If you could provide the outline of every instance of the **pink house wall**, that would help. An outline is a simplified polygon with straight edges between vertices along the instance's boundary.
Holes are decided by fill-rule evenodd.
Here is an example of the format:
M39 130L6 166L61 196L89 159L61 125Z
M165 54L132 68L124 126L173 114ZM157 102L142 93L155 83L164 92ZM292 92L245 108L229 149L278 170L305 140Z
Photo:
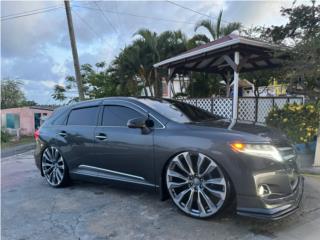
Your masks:
M43 113L47 113L47 116L50 116L53 112L49 110L35 109L28 107L23 107L21 108L1 109L1 119L6 119L5 115L8 113L14 114L18 114L20 117L20 123L21 135L26 135L31 136L34 134L35 130L35 126L34 113L41 113L42 117ZM2 126L5 125L2 122Z

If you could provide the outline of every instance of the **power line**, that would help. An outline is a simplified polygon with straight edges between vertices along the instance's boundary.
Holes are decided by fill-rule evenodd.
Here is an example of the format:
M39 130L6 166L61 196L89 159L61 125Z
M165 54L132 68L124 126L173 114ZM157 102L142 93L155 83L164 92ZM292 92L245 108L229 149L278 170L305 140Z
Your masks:
M113 29L117 35L118 33L119 35L119 33L115 27L109 19L105 14L104 12L98 4L97 2L93 2L98 8L100 11L103 17L109 24Z
M179 7L193 12L206 17L211 18L212 18L211 16L197 11L193 9L189 8L179 4L172 1L167 0L168 3L175 5Z
M53 11L62 8L62 6L55 6L57 7L53 7L40 9L28 11L17 14L13 14L2 17L1 16L1 21L5 21L18 18L34 15L38 14Z
M89 30L99 38L101 38L101 34L97 33L94 29L93 31L93 28L85 19L80 16L80 14L76 13L78 12L73 9L71 9L73 13L75 13L78 18L84 23ZM106 41L107 45L109 45L110 48L114 48L113 45L112 47L108 41Z
M204 13L198 11L188 7L184 6L172 1L168 0L167 1L167 2L181 8L191 11L198 14L212 19L212 18L216 19L219 17L214 17ZM221 19L221 21L229 24L232 23L232 22ZM248 29L248 28L244 26L241 28L247 29Z
M94 31L96 30L93 30L92 26L83 18L73 9L71 9L73 13L75 13L78 18L84 23L89 30L100 38L101 36L96 32Z
M29 13L33 12L38 11L49 9L59 7L57 6L62 6L60 5L54 5L56 6L51 6L43 8L31 10L21 12L17 13L10 14L5 16L0 17L2 18L5 18L18 15Z
M189 24L193 25L197 22L192 22L182 21L171 19L167 19L155 17L153 17L142 15L133 14L133 13L122 12L107 10L101 10L104 12L108 12L108 13L124 15L140 18L150 19L154 20L170 22L174 22L178 23ZM73 5L73 7L83 8L92 10L99 11L99 9L85 6Z

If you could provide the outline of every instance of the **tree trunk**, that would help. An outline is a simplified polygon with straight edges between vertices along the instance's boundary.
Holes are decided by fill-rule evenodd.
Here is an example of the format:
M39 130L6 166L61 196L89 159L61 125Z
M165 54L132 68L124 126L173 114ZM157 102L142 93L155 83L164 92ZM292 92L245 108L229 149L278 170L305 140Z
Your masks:
M175 92L174 86L174 82L172 79L168 81L172 81L171 82L170 86L171 84L172 97L175 97L176 93Z
M178 76L180 89L180 93L182 93L182 84L181 79L179 74Z
M153 98L155 90L152 89L151 81L150 81L152 73L152 72L151 70L148 76L146 76L147 82L149 89L151 98L152 96Z
M157 70L158 69L154 68L154 84L155 96L160 98L161 96L162 98L162 83L160 80L159 82Z
M147 95L148 97L148 92L147 91L145 83L143 87L143 89L146 97Z

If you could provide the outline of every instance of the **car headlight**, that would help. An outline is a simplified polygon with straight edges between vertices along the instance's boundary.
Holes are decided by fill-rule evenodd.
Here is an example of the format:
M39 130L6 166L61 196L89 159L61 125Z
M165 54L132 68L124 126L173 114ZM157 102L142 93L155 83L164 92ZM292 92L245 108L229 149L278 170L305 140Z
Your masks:
M237 152L240 152L249 155L261 157L271 159L271 160L282 161L282 157L280 153L275 146L269 144L265 144L239 143L234 143L230 144L232 149Z

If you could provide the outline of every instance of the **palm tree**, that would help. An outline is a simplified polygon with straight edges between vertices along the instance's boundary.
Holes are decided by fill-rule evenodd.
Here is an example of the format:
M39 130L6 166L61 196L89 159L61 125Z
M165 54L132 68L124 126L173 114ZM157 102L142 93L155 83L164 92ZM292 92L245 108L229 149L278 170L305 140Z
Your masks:
M133 35L136 36L140 36L143 41L145 42L146 46L150 49L152 58L151 66L148 66L152 68L153 63L159 62L160 60L160 54L158 50L158 38L156 33L151 31L148 29L140 29ZM153 81L155 89L154 88L156 97L160 97L161 87L160 83L157 80L157 72L155 68L154 70L154 81ZM141 65L143 66L142 67L139 72L146 72L147 70L146 66ZM148 74L147 74L147 76L152 76Z
M177 55L187 50L186 45L187 47L187 36L180 30L176 31L165 31L161 33L158 37L158 49L160 56L161 60L169 58Z
M203 35L198 34L193 37L194 40L193 45L200 45L220 38L221 37L228 35L234 31L236 30L240 30L242 26L242 24L238 22L231 22L224 26L221 24L222 20L222 18L223 10L221 10L215 23L210 20L211 19L200 20L200 21L196 23L195 28L194 27L195 33L200 27L204 28L209 32L209 36ZM223 76L223 80L225 81L226 85L226 96L229 97L230 91L230 76L229 74L225 76Z
M223 36L225 36L231 33L235 30L240 30L242 26L241 23L237 22L233 22L226 25L227 26L222 26L221 21L222 23L222 18L223 10L221 10L218 17L216 22L215 23L210 20L211 19L200 20L200 21L196 23L195 28L194 27L195 32L201 27L206 29L209 33L210 34L208 38L212 41L217 39ZM200 35L201 37L203 39L203 35Z
M163 59L169 58L187 50L186 45L187 47L187 39L186 35L179 30L177 31L167 31L163 32L159 35L147 29L139 29L133 36L140 36L140 40L142 40L147 48L146 55L151 55L152 61L149 61L149 64L145 65L141 65L139 72L140 74L144 73L144 79L150 83L148 84L153 84L155 88L155 95L160 97L161 93L161 83L158 79L158 74L157 70L153 68L153 64L158 62ZM154 69L153 70L153 74L149 74L150 69ZM150 80L153 79L153 81Z

